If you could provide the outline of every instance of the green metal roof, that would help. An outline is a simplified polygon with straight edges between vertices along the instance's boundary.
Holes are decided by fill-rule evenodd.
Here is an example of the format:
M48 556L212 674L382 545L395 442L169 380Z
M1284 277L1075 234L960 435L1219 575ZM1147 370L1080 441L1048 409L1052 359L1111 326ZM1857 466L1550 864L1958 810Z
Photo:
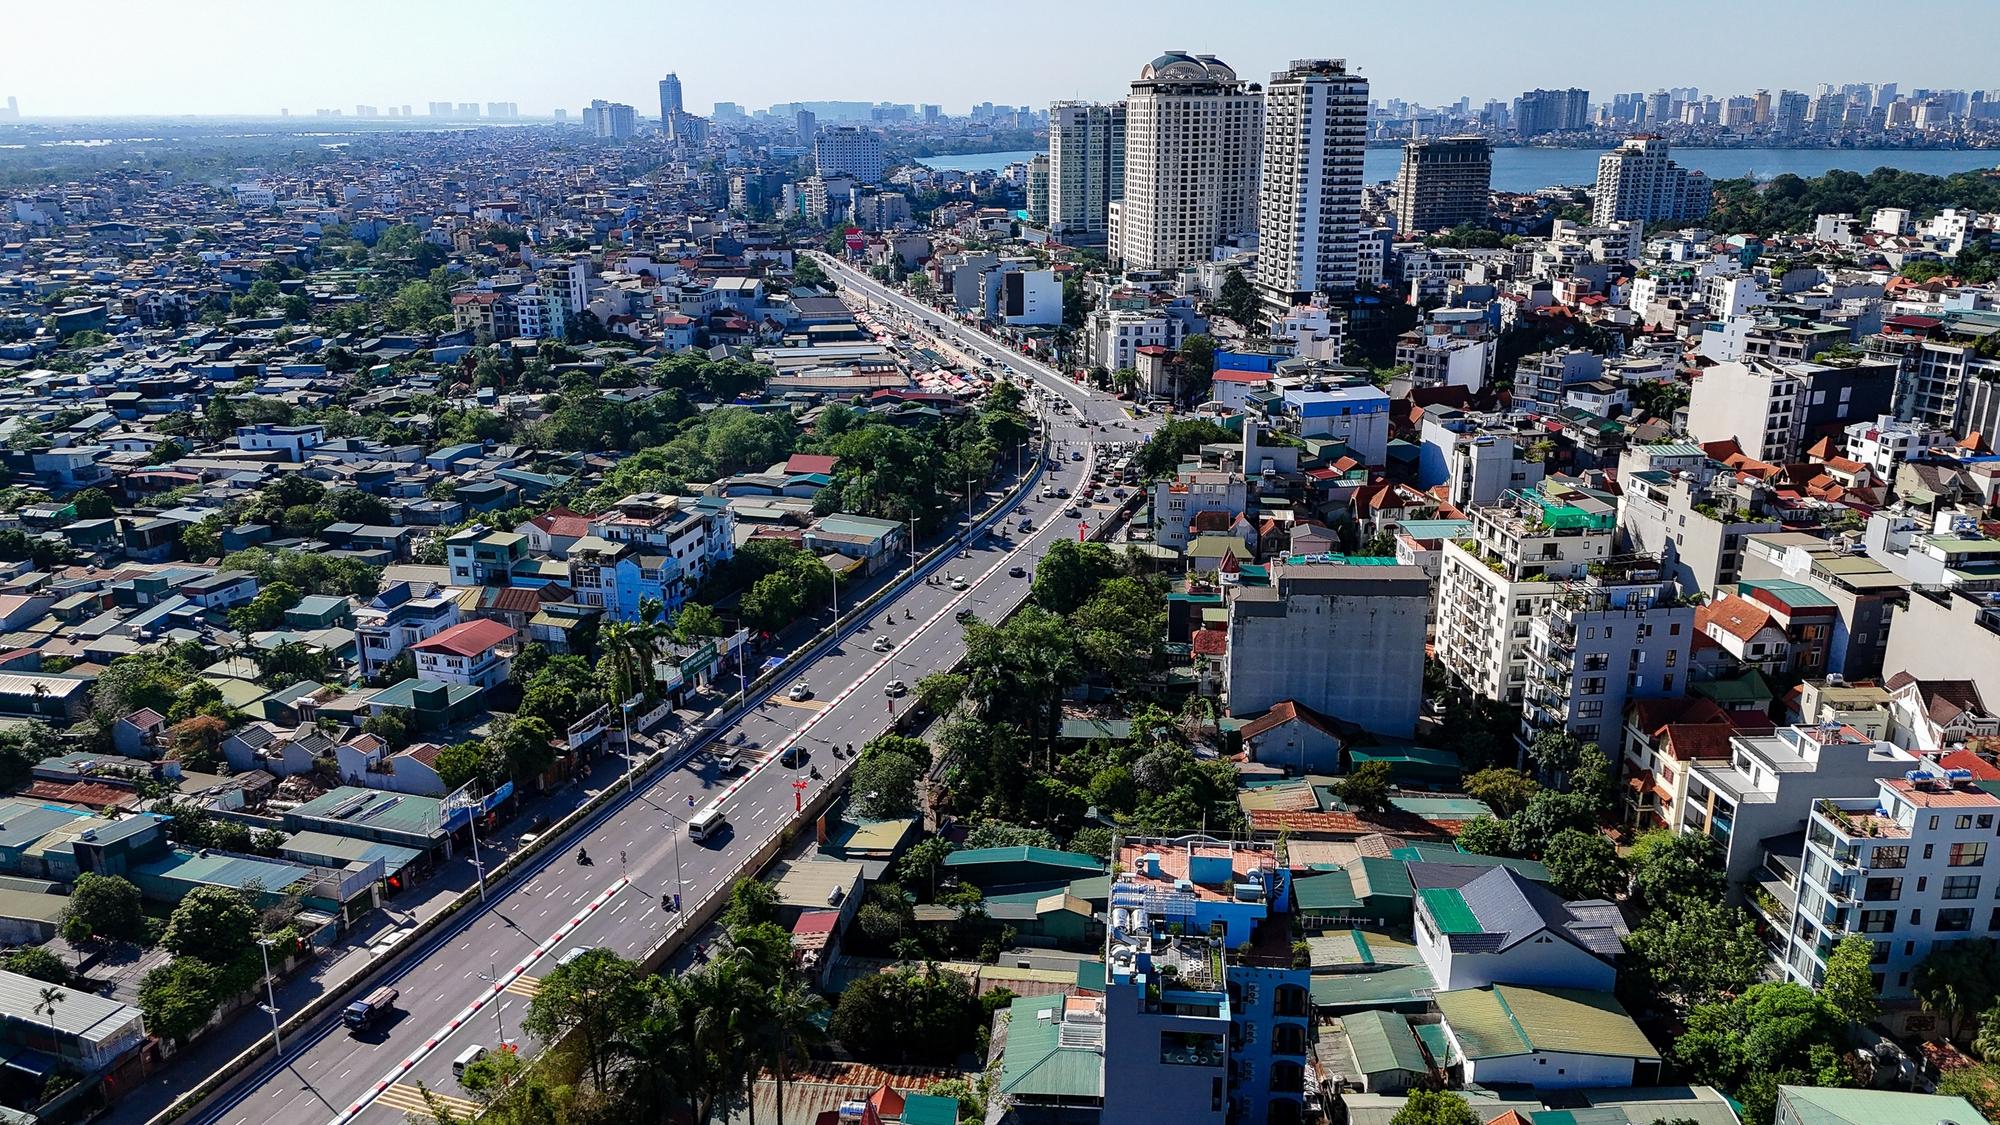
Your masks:
M1312 913L1330 913L1359 908L1361 903L1354 893L1352 881L1345 871L1331 871L1293 879L1292 890L1295 907L1298 911Z
M963 867L1005 863L1034 863L1093 873L1103 872L1106 868L1104 861L1090 855L1043 848L1022 846L961 850L950 853L944 861L945 867Z
M1417 964L1373 972L1317 974L1312 977L1309 988L1313 1004L1318 1007L1337 1008L1369 1008L1387 1005L1420 1003L1436 988L1435 980L1427 967Z
M1483 989L1465 989L1438 993L1433 1000L1469 1060L1546 1052L1657 1060L1660 1054L1611 994L1571 989L1535 989L1509 985L1496 985Z
M1361 1074L1374 1075L1397 1070L1418 1074L1428 1073L1429 1068L1407 1016L1378 1010L1362 1010L1342 1017L1342 1025Z
M1356 864L1361 876L1358 887L1359 894L1371 900L1384 897L1408 899L1414 897L1415 891L1408 874L1407 864L1398 860L1384 857L1361 856Z
M955 1098L919 1093L904 1094L904 1107L901 1118L903 1125L956 1125L961 1103Z
M1062 1047L1059 1043L1060 1014L1065 996L1019 997L1012 1002L998 1088L1000 1093L1031 1100L1050 1098L1083 1099L1103 1096L1103 1062L1094 1050Z
M1829 608L1837 606L1833 599L1809 585L1795 581L1779 579L1745 579L1738 582L1740 588L1767 592L1793 608Z
M1445 934L1474 934L1483 932L1478 920L1465 901L1460 891L1454 888L1434 888L1421 889L1418 894L1440 931Z
M1425 1023L1414 1026L1417 1036L1429 1051L1432 1058L1441 1066L1448 1066L1457 1061L1453 1056L1448 1037L1442 1023Z
M1958 1125L1983 1125L1988 1120L1963 1098L1954 1096L1928 1095L1890 1091L1807 1087L1784 1085L1778 1091L1779 1104L1789 1109L1788 1119L1798 1125L1937 1125L1941 1122L1952 1122Z

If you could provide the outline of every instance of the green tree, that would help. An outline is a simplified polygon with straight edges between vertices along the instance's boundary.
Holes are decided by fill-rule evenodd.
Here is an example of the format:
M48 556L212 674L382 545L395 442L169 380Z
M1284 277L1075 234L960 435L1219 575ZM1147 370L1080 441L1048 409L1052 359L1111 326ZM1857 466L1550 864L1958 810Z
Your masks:
M1480 1118L1460 1095L1447 1091L1437 1091L1418 1088L1409 1091L1405 1103L1391 1119L1390 1125L1479 1125Z
M638 1013L641 1002L636 965L605 949L592 949L564 965L559 966L543 978L522 1022L525 1031L548 1043L573 1034L586 1068L598 1090L605 1090L612 1056L607 1052L617 1031Z
M1037 604L1054 613L1068 614L1078 609L1095 594L1100 586L1118 573L1118 566L1109 546L1100 542L1080 542L1065 538L1053 543L1036 566L1031 586L1032 594Z
M929 748L920 741L891 734L878 737L863 746L849 776L854 810L859 816L874 819L911 816L917 811L918 786L930 765Z
M1947 1038L1957 1038L1963 1019L1983 1012L1994 1004L2000 993L2000 944L1989 938L1977 938L1935 948L1918 965L1913 982L1913 995L1927 1007L1945 1017Z
M221 1000L222 975L220 970L204 961L181 957L149 971L141 982L138 999L149 1032L168 1041L184 1040L205 1026L213 1016Z
M1342 802L1350 808L1365 812L1382 813L1389 808L1392 785L1392 772L1388 762L1369 761L1357 765L1337 782L1337 792Z
M1504 857L1513 855L1512 834L1507 823L1492 816L1481 814L1462 825L1456 841L1460 848L1470 853Z
M950 843L941 837L927 836L907 850L896 866L896 879L905 890L926 900L935 897L939 878L944 869L945 861L952 851Z
M970 1050L977 1041L982 1009L967 979L928 965L924 969L903 968L861 977L840 993L830 1022L829 1035L850 1050L903 1063L943 1064Z
M1636 904L1649 911L1672 907L1684 901L1720 902L1726 885L1720 845L1710 837L1688 833L1677 833L1663 829L1647 833L1634 844L1628 857L1632 870L1632 895Z
M1973 1053L1988 1063L2000 1062L2000 1003L1987 1008L1981 1015L1978 1029L1972 1044Z
M1864 934L1849 934L1841 939L1827 957L1825 976L1821 986L1821 993L1852 1022L1862 1025L1872 1021L1879 1012L1879 1004L1872 976L1873 941Z
M194 888L184 896L171 914L161 940L163 946L178 957L191 957L220 966L228 965L255 947L258 912L241 892L230 888L205 886Z
M1171 475L1188 455L1197 451L1204 445L1237 442L1237 435L1207 419L1175 419L1160 426L1134 456L1134 467L1148 479L1157 479Z
M703 639L722 636L725 631L721 621L712 608L697 602L684 603L674 616L672 625L675 640L682 644L699 644Z
M93 487L81 490L70 497L70 503L75 507L77 519L106 519L115 516L116 508L112 498L101 490Z
M145 936L145 922L138 888L122 877L85 872L77 876L61 919L60 930L66 941L77 944L95 939L137 941Z
M1220 287L1216 307L1225 316L1241 325L1249 326L1255 319L1259 303L1257 292L1239 268L1230 268Z
M1542 788L1540 784L1517 769L1502 767L1489 767L1473 773L1465 778L1463 786L1466 793L1490 807L1496 815L1503 817L1509 816L1523 809Z
M59 955L42 946L25 946L9 952L0 961L0 967L7 971L57 985L67 985L72 975L68 965Z
M1678 899L1672 908L1653 911L1625 938L1627 971L1633 980L1680 1011L1743 992L1759 979L1768 958L1753 921L1740 909L1697 898Z
M1567 829L1556 834L1543 851L1543 860L1549 871L1553 888L1567 899L1596 899L1613 900L1625 889L1627 878L1623 864L1611 840L1599 832Z
M734 930L773 922L777 920L778 899L775 891L767 884L753 877L745 877L737 880L731 889L729 902L720 917L725 930Z
M1766 1075L1785 1070L1815 1071L1815 1053L1837 1047L1847 1022L1832 1003L1810 989L1793 982L1755 984L1733 999L1698 1005L1688 1014L1687 1029L1676 1041L1672 1053L1676 1062L1700 1083L1735 1089L1749 1075Z

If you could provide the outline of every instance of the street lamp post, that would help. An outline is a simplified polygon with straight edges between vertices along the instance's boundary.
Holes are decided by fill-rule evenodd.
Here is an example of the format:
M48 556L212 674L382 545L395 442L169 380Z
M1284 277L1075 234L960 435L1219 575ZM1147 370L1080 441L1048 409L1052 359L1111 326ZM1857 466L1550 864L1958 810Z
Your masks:
M468 825L480 900L483 904L486 898L486 885L484 879L484 871L478 844L477 822L479 818L479 811L473 811L468 818Z
M268 953L271 943L269 938L259 938L258 943L262 960L267 994L266 1010L271 1017L274 1053L281 1054L282 1050L279 1016L279 1010L275 1001L274 985L269 964Z
M500 999L500 993L496 991L491 998L496 1024L496 1044L503 1047L507 1041L505 1036L501 1010L503 1005ZM489 963L489 974L477 974L481 980L490 984L499 984L500 980L496 965Z

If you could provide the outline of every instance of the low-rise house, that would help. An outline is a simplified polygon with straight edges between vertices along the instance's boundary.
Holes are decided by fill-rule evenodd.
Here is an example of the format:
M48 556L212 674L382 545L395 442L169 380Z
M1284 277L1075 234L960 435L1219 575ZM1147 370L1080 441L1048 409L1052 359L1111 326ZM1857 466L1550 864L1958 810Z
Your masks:
M1663 1058L1611 993L1562 988L1530 988L1503 984L1485 988L1438 992L1435 998L1455 1067L1464 1083L1491 1086L1521 1085L1541 1089L1649 1086L1660 1080Z
M1615 904L1599 900L1569 902L1507 868L1441 863L1411 863L1408 874L1415 890L1415 930L1417 947L1441 989L1483 988L1494 984L1575 987L1608 992L1616 983L1616 965L1626 928Z
M502 623L488 620L464 621L410 646L415 657L418 680L490 688L506 680L510 656L516 643L515 631Z

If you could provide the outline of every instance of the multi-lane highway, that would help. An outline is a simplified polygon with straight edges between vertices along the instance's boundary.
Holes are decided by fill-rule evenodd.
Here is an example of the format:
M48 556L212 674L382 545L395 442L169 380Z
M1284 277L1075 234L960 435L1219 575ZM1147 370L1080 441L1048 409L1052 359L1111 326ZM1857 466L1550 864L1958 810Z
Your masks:
M688 905L733 878L757 849L779 834L794 816L795 784L830 785L853 760L831 748L860 745L888 728L909 697L891 698L892 680L912 689L921 676L953 666L962 656L961 609L995 620L1023 600L1036 560L1057 538L1076 534L1077 520L1061 516L1060 502L1031 499L1002 515L962 553L937 560L903 593L846 626L839 644L769 688L769 699L717 739L743 753L749 771L727 776L706 752L638 783L527 871L490 888L490 898L417 945L387 982L401 991L398 1016L365 1036L350 1036L331 1014L287 1040L282 1055L261 1064L246 1081L190 1118L200 1125L391 1120L410 1111L425 1112L419 1082L462 1110L451 1064L466 1048L512 1038L530 1055L539 1047L518 1026L538 982L569 949L599 946L633 958L655 946L672 919L666 899L676 894ZM1071 405L1047 413L1049 446L1072 450L1138 438L1146 420L1130 421L1118 400L1082 388L981 333L958 326L829 258L819 259L847 292L895 312L913 330L964 354L986 355L1035 380ZM682 826L689 814L718 804L732 827L704 844L691 842ZM1092 463L1065 454L1050 459L1043 485L1080 490ZM795 742L805 751L795 766L778 761L778 751ZM812 698L796 702L787 697L798 681L811 686ZM1021 517L1032 519L1032 532L1019 531ZM587 850L594 862L579 864L578 850Z

